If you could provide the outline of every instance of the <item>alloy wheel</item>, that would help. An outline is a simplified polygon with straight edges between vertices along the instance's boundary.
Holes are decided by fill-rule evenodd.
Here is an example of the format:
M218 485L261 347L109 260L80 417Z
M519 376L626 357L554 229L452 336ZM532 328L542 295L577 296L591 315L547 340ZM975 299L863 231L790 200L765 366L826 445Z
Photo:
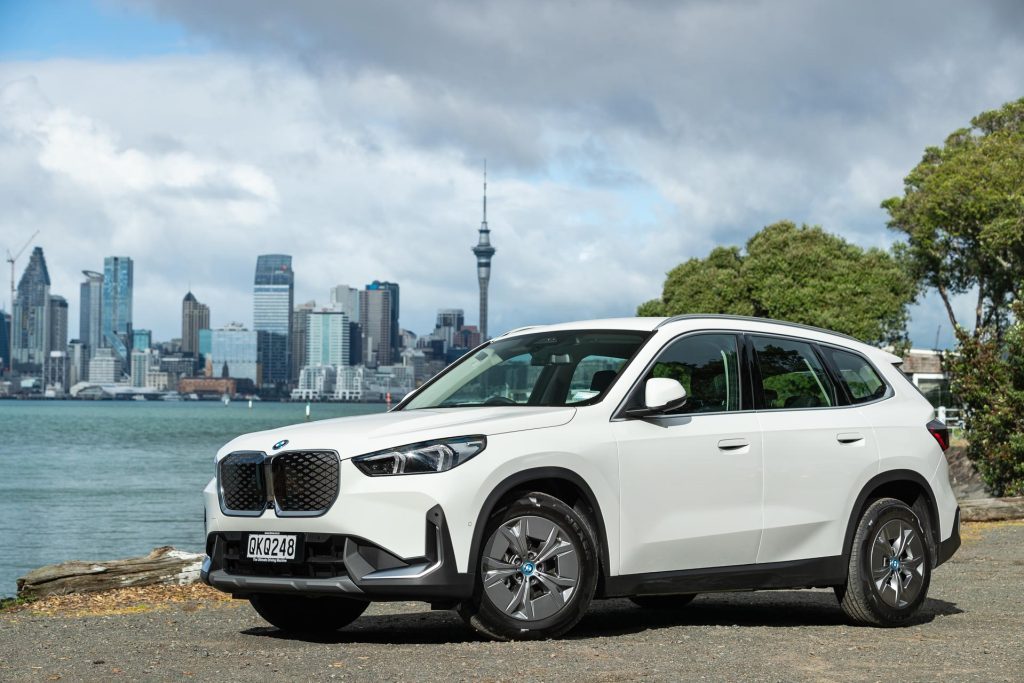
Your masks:
M918 533L910 524L895 518L882 525L876 534L871 551L871 579L880 598L890 607L901 608L911 604L918 596L924 584L926 568L923 543Z
M535 621L548 618L560 612L572 599L580 579L580 564L577 550L571 536L557 523L540 516L520 516L504 522L495 530L489 539L482 558L483 590L489 601L510 617L525 621Z

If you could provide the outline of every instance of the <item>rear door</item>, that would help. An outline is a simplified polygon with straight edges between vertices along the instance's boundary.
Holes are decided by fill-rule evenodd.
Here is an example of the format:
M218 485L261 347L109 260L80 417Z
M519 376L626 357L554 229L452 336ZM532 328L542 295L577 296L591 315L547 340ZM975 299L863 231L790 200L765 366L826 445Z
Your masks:
M751 335L758 421L764 441L764 529L757 557L759 563L830 557L841 554L852 499L859 491L859 485L878 471L878 453L874 433L862 410L851 404L844 386L838 386L826 369L826 361L817 345L803 340L779 336Z
M741 373L741 336L729 333L696 333L674 340L662 351L628 400L641 404L644 380L653 377L669 377L681 381L689 398L687 404L669 415L643 419L616 419L612 424L619 450L620 492L620 572L630 574L749 564L755 562L761 531L762 471L761 438L746 379Z

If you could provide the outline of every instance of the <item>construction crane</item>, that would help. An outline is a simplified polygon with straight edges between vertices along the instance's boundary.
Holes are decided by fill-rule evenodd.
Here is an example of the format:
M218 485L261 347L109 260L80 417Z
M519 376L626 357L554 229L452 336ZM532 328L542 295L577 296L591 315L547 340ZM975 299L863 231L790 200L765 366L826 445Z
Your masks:
M8 341L8 355L12 357L6 359L8 369L13 371L14 339L14 303L16 295L15 284L15 264L17 259L21 256L31 243L38 235L40 231L36 230L20 249L13 255L8 248L6 260L10 265L11 270L10 289L11 294L10 303L11 310L10 313L11 318L10 323Z

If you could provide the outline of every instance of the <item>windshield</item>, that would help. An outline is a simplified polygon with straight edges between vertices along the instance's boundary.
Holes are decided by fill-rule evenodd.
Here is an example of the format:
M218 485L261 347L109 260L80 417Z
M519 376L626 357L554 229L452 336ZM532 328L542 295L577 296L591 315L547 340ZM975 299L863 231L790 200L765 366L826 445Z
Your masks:
M551 406L579 405L599 401L628 361L651 334L643 331L573 331L539 333L496 340L473 355L465 357L411 398L401 409L445 408L500 405Z

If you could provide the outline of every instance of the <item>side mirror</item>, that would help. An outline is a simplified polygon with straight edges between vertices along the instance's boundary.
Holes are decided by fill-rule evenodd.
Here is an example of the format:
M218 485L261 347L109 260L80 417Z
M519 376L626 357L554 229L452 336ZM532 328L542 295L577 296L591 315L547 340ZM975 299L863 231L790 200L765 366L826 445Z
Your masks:
M643 407L626 410L627 417L645 417L664 413L678 408L684 405L687 399L686 391L680 382L674 379L666 378L651 378L645 383L644 390L645 403Z

